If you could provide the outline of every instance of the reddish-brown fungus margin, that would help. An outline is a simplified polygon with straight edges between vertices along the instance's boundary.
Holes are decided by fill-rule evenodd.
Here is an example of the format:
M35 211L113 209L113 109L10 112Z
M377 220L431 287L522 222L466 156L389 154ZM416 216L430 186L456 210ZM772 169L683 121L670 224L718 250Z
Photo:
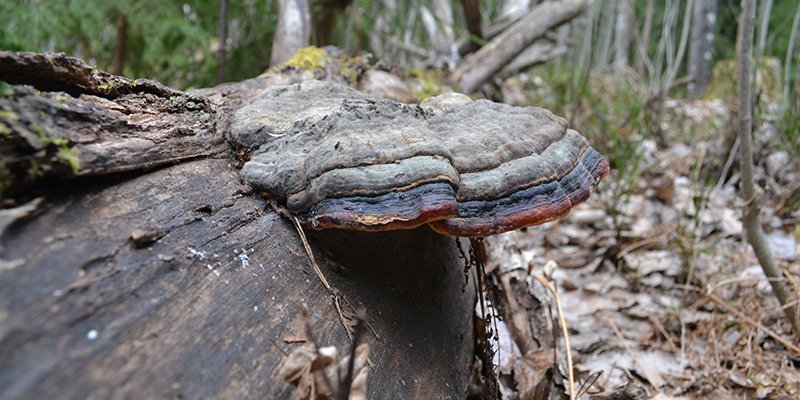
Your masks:
M426 100L419 106L369 98L360 92L328 82L308 81L299 84L271 88L252 104L236 112L230 132L231 139L254 153L242 170L243 177L281 207L297 217L307 227L314 229L334 228L373 231L409 229L428 223L439 233L459 236L486 236L558 219L567 214L574 205L586 200L609 169L607 161L561 118L541 108L511 106L451 93Z

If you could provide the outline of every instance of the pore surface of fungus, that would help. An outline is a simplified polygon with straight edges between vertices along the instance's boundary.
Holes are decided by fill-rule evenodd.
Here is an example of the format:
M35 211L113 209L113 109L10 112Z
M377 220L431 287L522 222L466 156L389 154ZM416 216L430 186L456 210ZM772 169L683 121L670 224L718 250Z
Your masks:
M608 163L580 134L568 128L565 120L544 109L533 107L517 107L450 93L427 99L417 106L370 98L360 92L328 82L308 81L298 84L272 88L234 115L230 132L231 139L254 153L242 170L243 177L277 204L297 216L304 225L315 229L338 228L376 231L411 228L428 223L438 232L460 236L484 236L550 221L566 215L573 206L587 198L608 170Z

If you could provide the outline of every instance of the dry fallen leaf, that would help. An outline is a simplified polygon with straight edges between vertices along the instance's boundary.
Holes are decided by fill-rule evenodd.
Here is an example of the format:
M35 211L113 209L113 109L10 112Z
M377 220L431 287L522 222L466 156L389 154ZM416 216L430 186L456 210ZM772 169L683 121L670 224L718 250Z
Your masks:
M281 362L276 369L276 378L292 384L297 388L291 398L306 400L326 400L335 398L343 381L346 377L350 356L346 356L337 361L337 349L332 346L315 349L314 345L308 343L292 350ZM353 376L348 399L353 400L366 400L367 378L368 374L367 357L370 347L366 344L361 344L356 348Z

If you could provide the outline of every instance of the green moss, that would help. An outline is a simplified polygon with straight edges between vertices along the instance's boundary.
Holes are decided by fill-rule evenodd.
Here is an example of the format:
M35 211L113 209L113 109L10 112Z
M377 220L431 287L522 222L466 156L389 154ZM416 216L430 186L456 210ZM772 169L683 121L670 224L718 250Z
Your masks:
M347 58L340 62L339 74L352 84L356 84L359 77L367 67L369 63L368 57L358 55L356 56Z
M415 79L412 83L413 93L418 99L422 100L426 98L435 96L452 91L452 88L448 85L444 83L447 75L445 71L435 69L413 68L408 71L408 75Z
M56 155L60 163L70 168L72 175L77 175L80 169L80 163L78 155L76 151L68 147L64 146L58 148Z
M704 99L725 99L735 97L738 89L736 60L720 60L715 65L712 74L712 81L707 91L703 96ZM755 91L770 99L776 100L780 98L782 82L781 77L781 64L779 60L773 57L760 57L756 65L755 84Z
M309 46L300 49L288 60L280 65L282 67L289 67L301 70L310 70L323 67L328 63L332 61L324 49L319 48L315 46Z
M122 92L129 92L137 86L137 80L129 81L125 79L112 79L106 83L97 86L98 91L104 94L112 94Z
M0 119L14 120L18 120L19 118L17 114L13 112L9 111L0 111Z
M37 136L37 137L43 141L46 141L48 136L45 131L43 127L36 122L31 122L30 127L31 131L33 131Z
M12 133L13 132L11 128L5 124L1 122L0 123L0 136L6 137L10 137Z

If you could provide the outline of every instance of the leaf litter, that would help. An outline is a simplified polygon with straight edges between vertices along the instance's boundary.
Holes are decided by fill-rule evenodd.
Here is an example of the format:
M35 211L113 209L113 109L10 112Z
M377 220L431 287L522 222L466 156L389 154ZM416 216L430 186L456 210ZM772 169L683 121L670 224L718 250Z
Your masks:
M525 290L545 306L537 312L556 315L539 285L531 280L552 259L559 265L551 274L562 304L575 365L577 388L583 386L580 398L721 399L738 398L780 399L800 397L800 354L793 351L798 343L743 233L740 211L744 202L737 196L739 178L735 167L719 184L720 166L712 161L714 149L724 148L722 137L688 145L679 143L663 149L643 141L645 174L628 189L622 200L612 198L614 186L626 183L612 174L594 196L563 220L487 238L490 259L487 268L498 282L526 282ZM565 348L557 318L532 321L532 308L506 308L500 335L509 335L517 346L503 345L511 351L499 361L503 398L547 398L535 396L555 359L558 373L551 380L556 390L567 396ZM798 250L800 212L795 205L799 203L800 162L769 142L760 144L761 153L757 155L756 179L765 190L766 206L761 208L767 240L793 292L800 290L800 266ZM696 120L706 114L688 109L685 114ZM711 103L709 114L719 114L719 104ZM525 331L540 344L524 338ZM520 327L519 320L528 321L529 327ZM513 286L500 284L506 292ZM530 328L538 323L545 328ZM554 341L556 357L551 354Z

